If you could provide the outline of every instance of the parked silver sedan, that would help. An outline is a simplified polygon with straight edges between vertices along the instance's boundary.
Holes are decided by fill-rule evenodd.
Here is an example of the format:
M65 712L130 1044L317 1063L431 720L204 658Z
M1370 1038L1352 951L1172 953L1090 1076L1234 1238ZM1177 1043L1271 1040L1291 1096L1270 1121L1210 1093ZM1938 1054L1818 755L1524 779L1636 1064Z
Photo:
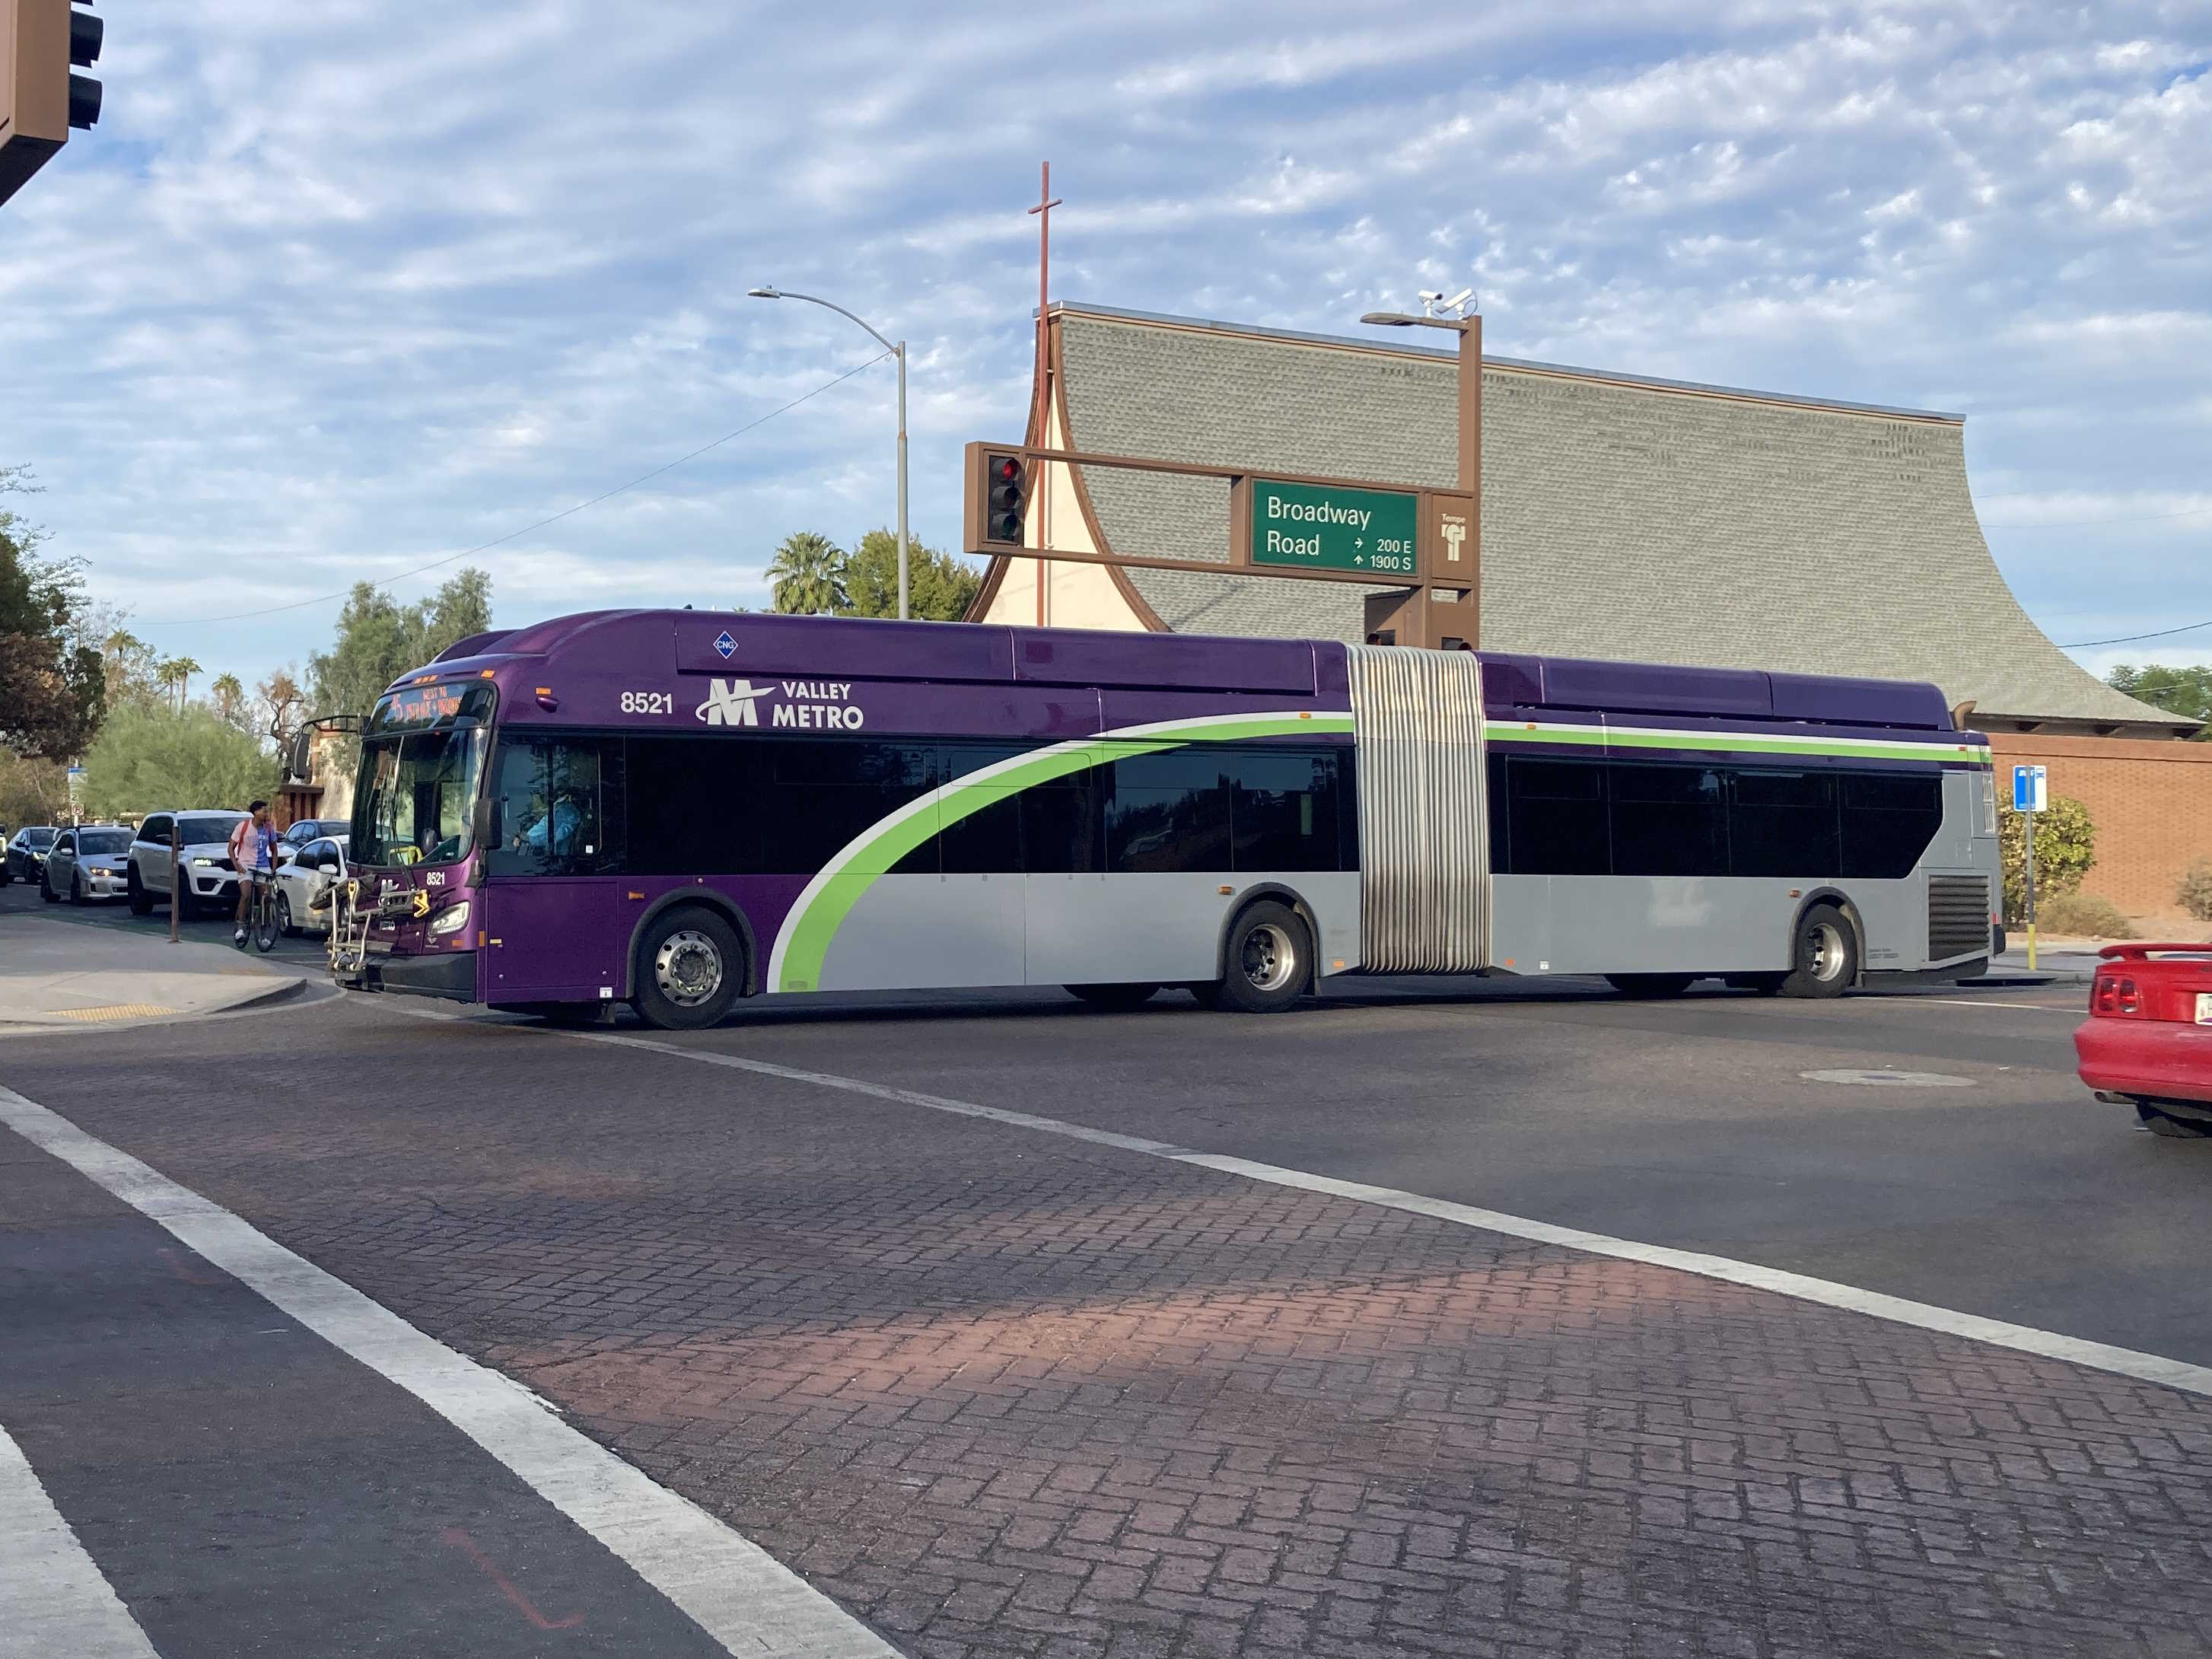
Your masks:
M118 825L92 825L63 830L55 838L42 868L40 880L42 896L48 903L65 899L80 905L98 900L121 899L126 896L125 868L132 831Z
M274 899L280 932L286 934L309 929L326 933L331 927L331 908L325 903L319 910L313 907L344 874L349 836L340 835L316 839L298 848L273 872Z

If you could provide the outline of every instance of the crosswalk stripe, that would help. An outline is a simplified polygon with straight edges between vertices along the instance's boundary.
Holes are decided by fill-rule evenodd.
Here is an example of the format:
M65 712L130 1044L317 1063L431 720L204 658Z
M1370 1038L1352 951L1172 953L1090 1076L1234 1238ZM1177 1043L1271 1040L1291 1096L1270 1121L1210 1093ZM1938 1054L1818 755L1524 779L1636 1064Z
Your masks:
M732 1653L750 1659L898 1659L895 1648L748 1539L559 1419L550 1406L510 1377L474 1362L266 1236L238 1216L15 1091L0 1087L0 1123L70 1165L346 1354L405 1389L459 1429L626 1564ZM111 1653L71 1642L37 1650L38 1658L111 1659ZM112 1659L151 1653L142 1647L112 1650ZM4 1631L0 1631L0 1659L15 1659Z
M53 1504L15 1440L0 1427L0 1659L157 1659L155 1650Z

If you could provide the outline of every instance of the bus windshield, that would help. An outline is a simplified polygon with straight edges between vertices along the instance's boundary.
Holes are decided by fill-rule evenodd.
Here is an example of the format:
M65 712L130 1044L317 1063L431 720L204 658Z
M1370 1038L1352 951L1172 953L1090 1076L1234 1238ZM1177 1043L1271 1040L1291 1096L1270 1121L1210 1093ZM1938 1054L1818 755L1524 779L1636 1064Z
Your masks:
M469 681L416 686L386 696L371 716L363 742L350 851L356 862L374 866L453 862L467 857L471 847L470 821L488 746L495 694L488 682Z

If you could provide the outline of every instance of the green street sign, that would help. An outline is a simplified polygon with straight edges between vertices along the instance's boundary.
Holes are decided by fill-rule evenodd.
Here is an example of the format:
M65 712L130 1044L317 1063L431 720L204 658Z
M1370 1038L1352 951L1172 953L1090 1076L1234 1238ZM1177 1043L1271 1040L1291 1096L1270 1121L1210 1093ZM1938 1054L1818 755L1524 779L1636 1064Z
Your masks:
M1255 477L1251 484L1250 560L1253 564L1303 567L1410 578L1416 575L1417 495L1413 493L1305 484Z

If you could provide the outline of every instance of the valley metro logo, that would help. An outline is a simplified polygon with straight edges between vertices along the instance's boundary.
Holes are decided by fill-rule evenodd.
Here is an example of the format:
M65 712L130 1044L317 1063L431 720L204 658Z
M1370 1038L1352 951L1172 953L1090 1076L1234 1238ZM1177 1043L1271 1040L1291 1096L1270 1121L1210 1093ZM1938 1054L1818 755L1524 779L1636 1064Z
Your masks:
M757 701L776 689L772 685L754 686L748 679L725 681L718 678L710 680L708 698L695 709L696 717L710 726L759 726Z

